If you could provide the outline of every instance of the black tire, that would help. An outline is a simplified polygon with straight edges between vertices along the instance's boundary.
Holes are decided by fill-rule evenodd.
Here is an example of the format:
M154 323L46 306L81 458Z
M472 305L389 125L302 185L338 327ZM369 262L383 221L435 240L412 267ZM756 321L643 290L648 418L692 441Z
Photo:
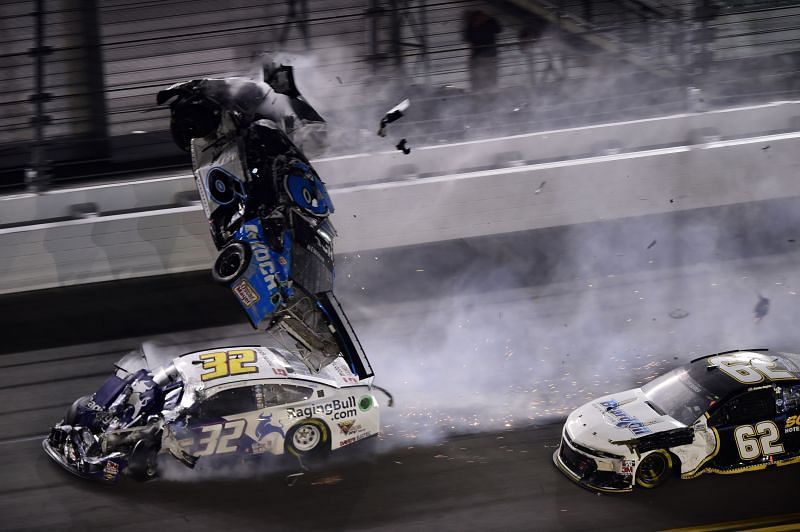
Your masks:
M672 475L673 467L673 462L671 454L665 450L656 450L645 457L636 469L636 484L641 487L649 489L654 488L662 484Z
M159 446L154 442L142 439L138 441L135 445L129 459L127 470L128 474L137 481L146 481L155 478L158 474L158 468L157 459L159 450Z
M248 267L252 257L252 251L248 243L240 241L233 241L223 248L216 260L212 269L212 276L214 281L219 284L227 285L241 276Z
M297 457L319 457L325 455L330 449L330 432L327 426L322 420L316 419L307 419L293 426L286 434L285 443L288 452Z

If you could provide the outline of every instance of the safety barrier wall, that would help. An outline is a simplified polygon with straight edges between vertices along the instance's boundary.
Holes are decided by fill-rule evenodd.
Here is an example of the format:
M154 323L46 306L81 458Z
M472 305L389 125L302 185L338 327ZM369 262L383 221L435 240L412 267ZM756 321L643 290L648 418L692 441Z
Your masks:
M314 161L314 166L331 189L361 184L455 173L479 169L517 166L529 163L637 150L651 147L702 143L708 141L781 131L800 130L800 102L785 102L759 106L569 129L416 149L407 156L398 151L337 157ZM197 194L189 172L181 175L103 185L54 190L40 195L26 194L0 197L0 226L29 223L39 220L80 217L90 214L103 215L172 206L188 205Z
M332 221L341 235L336 242L336 252L343 253L508 232L800 195L800 180L796 179L800 165L796 148L800 133L785 133L765 136L599 156L560 162L532 164L419 179L344 187L331 191L337 209ZM208 268L215 255L200 206L189 206L0 229L0 294L43 288Z

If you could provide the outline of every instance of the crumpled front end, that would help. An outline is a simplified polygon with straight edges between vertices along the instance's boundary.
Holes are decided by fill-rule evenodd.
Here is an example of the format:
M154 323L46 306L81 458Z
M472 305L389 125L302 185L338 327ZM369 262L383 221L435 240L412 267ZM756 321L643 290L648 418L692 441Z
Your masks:
M633 486L636 461L632 458L587 448L573 441L565 426L560 444L553 456L554 463L568 478L586 488L604 492L627 492L632 490Z
M153 380L152 374L143 369L133 373L121 369L112 376L92 395L78 399L67 411L64 418L52 428L50 434L42 443L44 451L63 468L80 477L107 482L115 482L123 472L130 473L138 466L141 470L143 461L151 460L158 451L164 424L160 413L165 404L166 391Z
M79 477L107 482L117 482L121 472L128 466L128 460L124 453L118 451L104 454L100 448L101 444L98 437L92 433L90 429L85 427L75 427L59 424L52 428L49 436L42 443L43 449L51 458L68 471Z

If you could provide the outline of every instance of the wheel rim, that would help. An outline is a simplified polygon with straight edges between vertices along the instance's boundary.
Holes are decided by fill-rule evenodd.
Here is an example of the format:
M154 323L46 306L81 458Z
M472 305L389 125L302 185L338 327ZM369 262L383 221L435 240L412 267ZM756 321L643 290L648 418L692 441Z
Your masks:
M640 483L646 485L655 485L662 479L667 470L668 466L667 461L661 453L648 456L642 464L641 464L637 473Z
M292 439L292 443L296 450L303 452L307 452L312 450L317 446L321 439L321 431L316 425L307 424L300 427L295 431Z
M219 272L222 277L226 277L235 274L240 266L242 261L241 257L237 250L232 250L221 257L219 265Z

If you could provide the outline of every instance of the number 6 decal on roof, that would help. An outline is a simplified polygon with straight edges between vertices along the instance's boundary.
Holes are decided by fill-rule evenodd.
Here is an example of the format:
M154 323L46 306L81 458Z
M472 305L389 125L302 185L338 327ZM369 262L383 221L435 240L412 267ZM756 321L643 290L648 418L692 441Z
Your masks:
M201 381L208 381L224 377L258 372L258 368L248 364L252 364L256 362L256 353L251 349L236 349L238 350L222 351L202 354L198 357L202 362L203 369L208 371L201 374Z
M719 356L708 359L709 365L718 367L722 372L739 382L743 384L754 384L762 382L766 379L772 381L795 379L794 375L775 362L767 362L759 359L745 360L744 359Z

